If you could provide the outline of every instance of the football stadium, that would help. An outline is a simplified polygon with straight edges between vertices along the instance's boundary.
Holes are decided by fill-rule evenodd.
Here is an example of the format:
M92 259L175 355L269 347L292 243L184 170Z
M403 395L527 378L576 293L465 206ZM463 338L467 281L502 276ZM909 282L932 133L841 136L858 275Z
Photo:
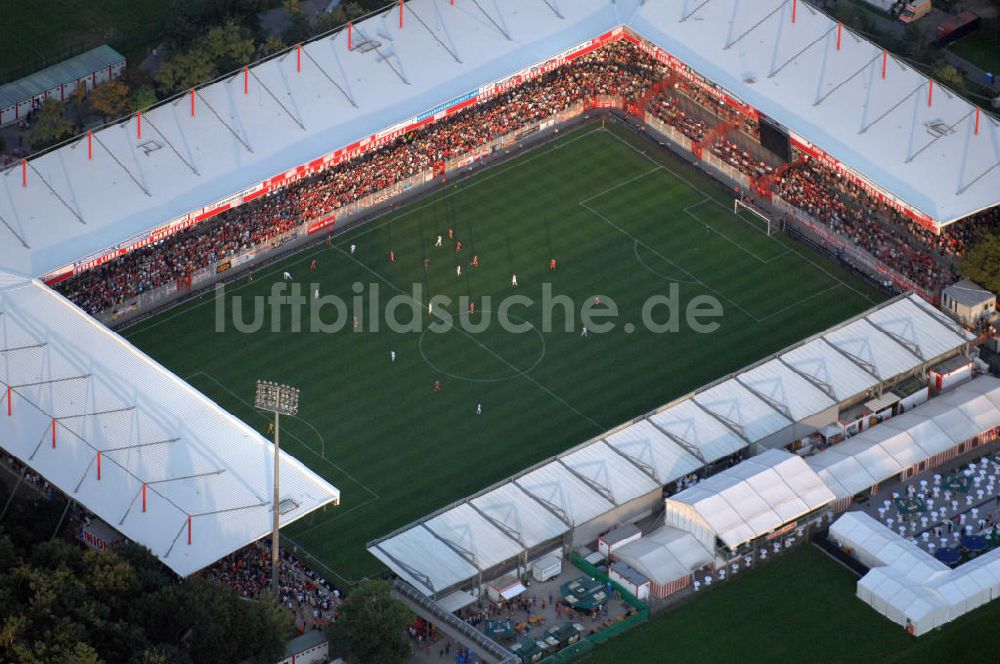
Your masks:
M665 642L683 661L716 661L768 633L757 660L938 659L1000 612L1000 538L994 518L1000 498L1000 383L980 354L989 343L995 295L973 321L956 312L986 292L960 281L959 262L982 230L1000 226L1000 124L996 118L812 6L796 0L407 0L12 165L0 174L0 443L8 466L46 482L102 525L102 537L139 543L180 578L199 574L238 587L229 570L270 563L275 522L280 526L281 557L339 596L364 579L383 577L419 619L411 628L415 657L494 662L661 660ZM295 403L263 403L260 380L294 388ZM326 624L328 605L313 605L313 628Z

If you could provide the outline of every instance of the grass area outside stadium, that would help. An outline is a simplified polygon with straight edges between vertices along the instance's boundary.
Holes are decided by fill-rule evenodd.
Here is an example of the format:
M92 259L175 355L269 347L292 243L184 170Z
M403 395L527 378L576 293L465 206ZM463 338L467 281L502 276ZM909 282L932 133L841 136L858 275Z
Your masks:
M269 420L251 407L255 379L269 377L303 389L300 416L283 419L282 447L343 490L343 503L290 526L285 533L322 563L332 580L349 581L384 571L364 550L365 543L867 308L885 298L844 269L783 236L768 237L754 221L733 215L731 197L697 173L626 130L591 125L342 235L329 247L315 246L228 287L224 310L227 331L217 332L214 296L208 294L125 330L126 338L263 434ZM511 334L494 323L480 333L371 332L372 311L358 311L359 323L335 334L292 333L288 319L273 333L271 308L261 310L262 331L242 334L232 324L234 297L240 297L245 321L255 298L264 298L288 270L310 300L315 290L366 306L377 286L383 305L392 297L421 324L429 296L469 297L478 307L474 321L497 313L499 299L515 293L532 297L535 305L514 307L511 319L527 323L525 334ZM716 297L725 313L716 332L702 335L684 326L677 333L657 334L640 324L640 313L650 296L668 294L673 286L683 309L696 296ZM580 337L579 310L596 296L616 302L620 313L611 332ZM565 328L568 311L554 306L548 331L541 306L543 282L572 301L574 322ZM448 239L449 227L463 246L459 253ZM518 274L519 288L511 289L511 275ZM444 309L457 315L459 304Z
M998 643L993 626L1000 617L1000 603L994 601L931 633L915 638L859 600L855 594L857 577L814 546L808 544L745 573L738 579L699 593L686 603L595 649L579 661L589 663L680 661L690 664L726 661L765 663L810 662L823 663L877 662L887 664L946 662L955 664L987 661Z

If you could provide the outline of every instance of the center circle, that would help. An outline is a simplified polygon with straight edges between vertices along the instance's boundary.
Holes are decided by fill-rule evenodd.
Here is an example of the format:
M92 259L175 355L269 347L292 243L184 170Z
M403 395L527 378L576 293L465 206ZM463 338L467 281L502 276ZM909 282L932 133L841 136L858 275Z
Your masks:
M523 369L514 365L486 343L478 341L477 334L463 329L455 321L456 315L446 312L453 325L447 332L434 332L425 327L419 339L419 349L421 356L427 365L438 374L454 379L469 382L488 383L512 380L527 374L538 366L544 358L546 351L546 343L543 335L533 323L510 313L505 317L514 322L527 324L540 342L540 349L537 356L531 365ZM447 370L429 357L424 345L428 335L444 339L453 334L458 334L466 338L464 342L476 346L478 351L502 362L506 367L507 374L493 376L475 376L455 370ZM480 310L476 315L495 314L491 309ZM527 334L506 333L508 337L522 337ZM498 324L498 318L492 317L489 327Z

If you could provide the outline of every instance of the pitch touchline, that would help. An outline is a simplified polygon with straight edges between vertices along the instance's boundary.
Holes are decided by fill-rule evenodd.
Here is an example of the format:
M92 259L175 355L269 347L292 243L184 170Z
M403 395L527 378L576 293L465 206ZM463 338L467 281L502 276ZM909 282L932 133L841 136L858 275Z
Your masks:
M524 373L511 363L464 330L460 330L461 333L485 351L506 365L516 373L520 373L525 378L557 400L581 417L592 423L600 430L608 429L584 413L575 408L554 392L540 383L528 374ZM337 248L343 255L364 268L385 284L422 307L423 303L417 300L383 276L355 258L338 246Z
M640 244L638 240L634 240L634 253L637 260L647 271L664 280L673 282L700 285L704 285L697 281L693 281L678 279L661 274L646 263L639 252L639 248Z

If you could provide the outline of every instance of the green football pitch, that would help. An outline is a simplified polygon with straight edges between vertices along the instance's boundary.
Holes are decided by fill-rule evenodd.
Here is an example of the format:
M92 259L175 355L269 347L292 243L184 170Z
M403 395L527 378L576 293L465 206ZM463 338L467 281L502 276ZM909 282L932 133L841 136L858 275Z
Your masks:
M263 434L269 420L251 407L257 378L284 381L302 388L300 414L282 421L282 447L342 490L342 502L291 525L285 534L319 561L326 574L345 582L385 571L364 549L365 543L876 304L884 297L832 262L781 235L768 236L759 221L733 214L732 198L706 178L625 129L589 125L342 235L227 286L224 331L217 329L215 294L205 295L125 330L126 338ZM230 318L234 297L242 298L241 320L252 321L252 299L267 296L288 270L311 302L316 287L324 297L337 295L353 308L358 296L366 310L350 310L342 332L295 332L286 312L279 331L271 332L270 310L264 311L264 329L253 333L237 332ZM697 296L715 297L724 312L714 333L698 333L681 321L680 331L660 333L643 326L641 312L649 297L667 295L675 283L681 310ZM397 295L401 321L415 315L424 332L370 331L375 319L367 304L377 285L383 308ZM426 324L458 309L463 295L478 304L471 323L494 319L485 331L426 331ZM597 298L619 307L612 331L581 336L580 308ZM521 333L504 330L496 321L502 299L516 293L535 301L511 307L510 321L527 325ZM544 284L575 303L571 313L557 305L549 318L542 303ZM424 312L431 294L455 299L431 317ZM667 307L653 309L655 322L665 322ZM448 238L449 227L463 246L458 254ZM331 308L323 321L338 318Z

